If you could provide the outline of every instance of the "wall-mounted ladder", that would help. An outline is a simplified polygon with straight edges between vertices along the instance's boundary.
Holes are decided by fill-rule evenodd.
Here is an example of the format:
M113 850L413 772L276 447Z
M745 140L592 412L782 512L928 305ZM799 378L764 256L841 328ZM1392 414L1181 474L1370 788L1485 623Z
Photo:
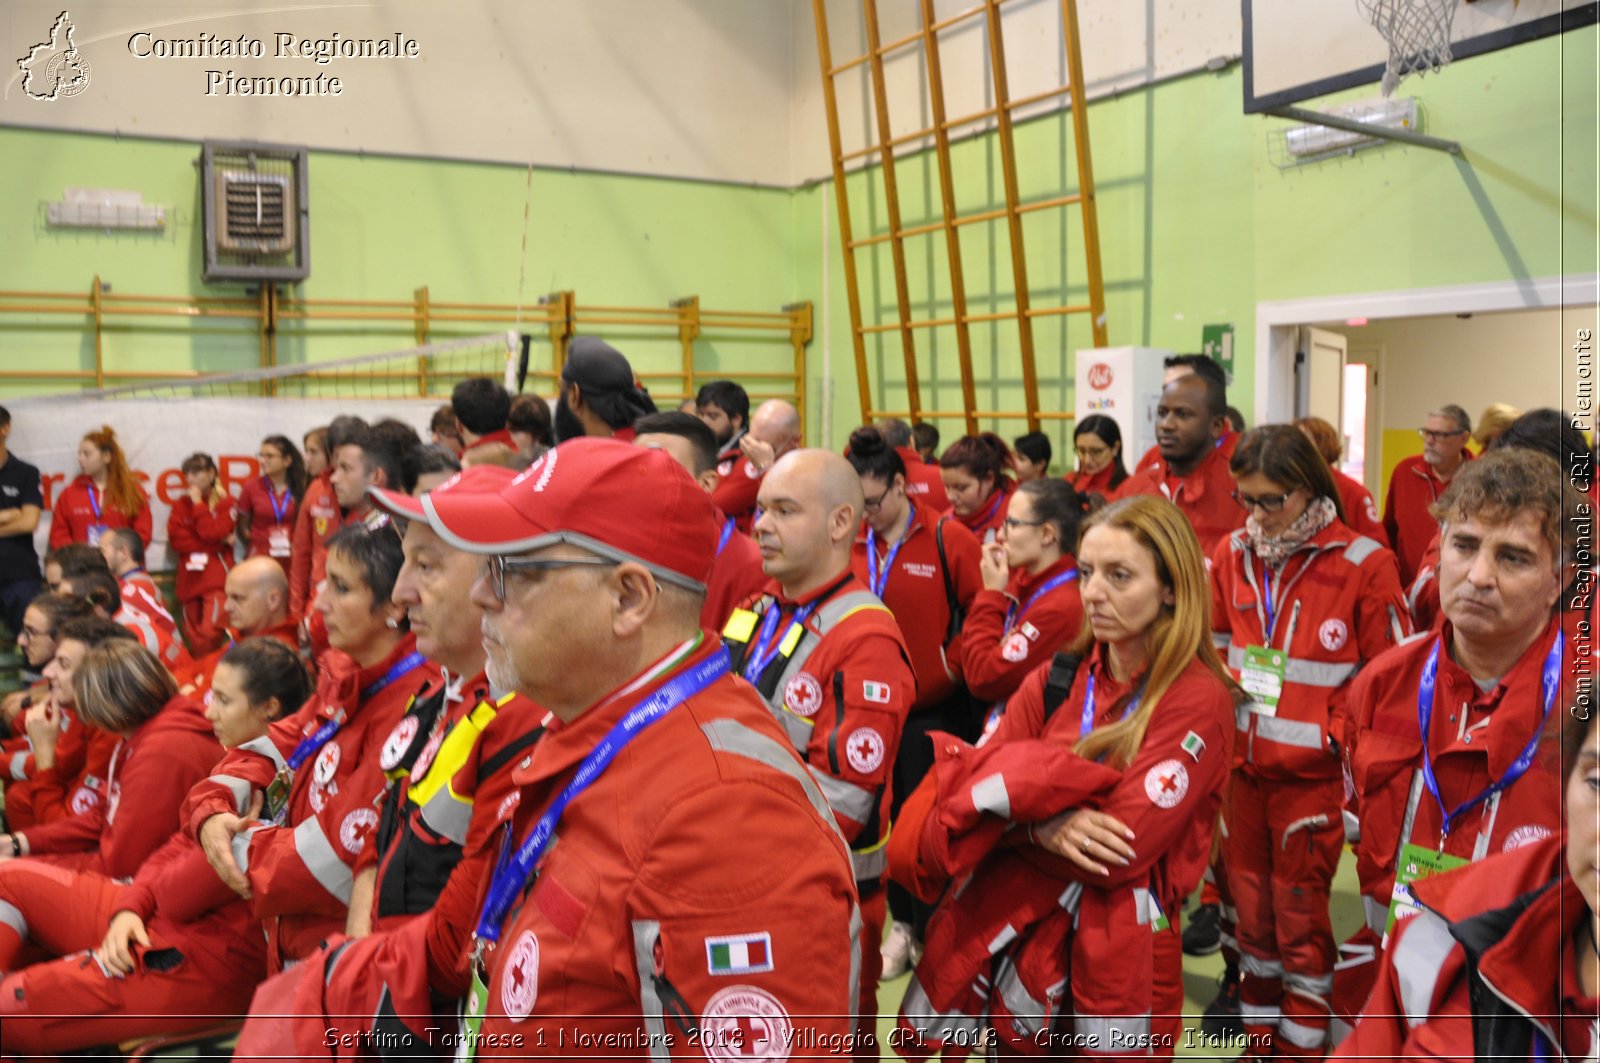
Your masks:
M864 54L836 64L832 58L826 0L813 0L850 316L863 421L896 415L916 421L927 416L920 395L916 335L921 330L954 326L967 432L976 433L980 418L1025 419L1030 430L1037 430L1042 419L1071 419L1071 411L1040 411L1032 322L1037 317L1089 313L1096 347L1107 345L1104 296L1076 0L1060 0L1068 84L1023 98L1010 97L1000 10L1007 0L986 0L941 20L935 17L934 0L920 0L920 29L888 43L880 38L877 0L860 0L868 49ZM1022 220L1025 213L1076 205L1081 209L1089 302L1070 305L1035 305L1030 296ZM1069 97L1078 179L1078 191L1026 203L1020 198L1012 120L1016 110L1060 96ZM992 78L993 106L953 119L947 116L939 37L944 32L979 15L985 19ZM970 313L958 231L961 226L1003 219L1008 225L1015 309ZM978 410L970 324L1003 320L1016 321L1025 401L1024 411ZM1002 162L1004 206L966 214L958 213L951 160L951 132L993 119ZM884 64L885 56L918 45L924 50L932 125L895 136L891 130ZM951 307L949 315L913 319L906 268L905 241L942 231L947 250ZM934 140L943 218L910 227L903 226L895 170L897 148ZM836 78L862 65L868 65L876 142L847 153L842 146ZM905 367L908 410L884 410L875 402L868 370L866 336L897 331ZM897 315L893 322L865 322L856 266L858 251L888 243L894 268ZM859 158L881 175L887 229L857 237L852 225L846 166Z

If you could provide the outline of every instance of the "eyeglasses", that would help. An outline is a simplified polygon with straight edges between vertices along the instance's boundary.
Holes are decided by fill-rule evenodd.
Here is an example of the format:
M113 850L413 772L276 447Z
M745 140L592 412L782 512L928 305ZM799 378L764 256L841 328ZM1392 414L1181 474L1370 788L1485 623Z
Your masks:
M1466 430L1462 429L1447 431L1435 431L1422 428L1418 430L1418 435L1427 442L1436 442L1468 434Z
M1002 522L1008 531L1020 527L1035 527L1043 525L1048 522L1041 520L1026 520L1010 516L1006 516Z
M1110 448L1095 448L1077 447L1075 453L1078 458L1082 460L1097 460L1106 457L1110 454Z
M36 638L48 639L52 636L52 632L45 630L35 629L23 624L19 633L19 640L26 641Z
M1231 495L1241 507L1248 511L1252 511L1258 508L1267 513L1276 513L1282 510L1288 499L1295 494L1295 489L1276 495L1252 496L1236 490Z
M480 571L488 578L497 600L503 603L506 599L505 588L505 578L507 571L548 571L571 567L582 567L615 566L621 562L602 558L509 558L496 555L489 557L484 563Z
M893 491L893 486L887 488L874 498L864 498L864 509L869 512L874 512L880 509L889 494Z

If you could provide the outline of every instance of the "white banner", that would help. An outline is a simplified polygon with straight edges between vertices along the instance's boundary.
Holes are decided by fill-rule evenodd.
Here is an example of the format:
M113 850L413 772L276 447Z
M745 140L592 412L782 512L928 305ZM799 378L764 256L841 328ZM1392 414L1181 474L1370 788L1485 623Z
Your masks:
M180 465L195 452L209 453L218 466L221 482L237 499L244 482L260 474L256 456L262 438L284 434L300 447L303 434L341 414L351 414L372 422L390 416L413 426L426 443L432 414L440 400L211 398L68 400L10 400L5 403L12 416L9 451L40 469L45 509L35 539L41 560L47 552L51 510L61 489L78 475L77 450L84 435L109 424L152 503L153 531L146 567L153 571L170 567L166 560L166 528L172 502L187 492Z

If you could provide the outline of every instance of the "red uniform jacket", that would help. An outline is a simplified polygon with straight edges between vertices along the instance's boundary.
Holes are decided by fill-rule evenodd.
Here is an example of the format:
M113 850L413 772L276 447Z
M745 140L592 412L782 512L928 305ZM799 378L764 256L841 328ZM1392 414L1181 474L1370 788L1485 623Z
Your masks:
M841 578L799 600L786 600L774 583L763 596L735 612L722 632L739 675L753 671L755 653L770 652L769 662L751 679L826 795L845 840L850 844L858 882L877 883L884 867L883 844L889 834L892 768L905 718L916 697L916 684L899 629L887 608L847 571ZM777 616L770 638L762 639L768 615ZM798 610L810 608L802 626L793 625Z
M290 564L293 548L293 539L300 504L286 486L281 495L274 491L269 478L263 476L245 480L237 504L238 513L250 516L248 556L268 556L278 560L287 570Z
M319 584L325 575L326 540L342 527L342 514L331 484L331 471L325 471L307 485L295 522L290 570L290 614L304 616Z
M1003 476L998 480L995 492L973 513L966 516L951 510L952 517L967 528L981 544L993 541L1006 515L1007 501L1016 488L1016 482Z
M177 596L180 602L186 602L210 593L222 592L227 572L233 565L233 546L225 541L233 532L235 524L233 499L225 497L219 502L196 505L186 494L173 502L168 524L168 540L176 565Z
M939 465L924 463L913 447L897 447L896 451L905 466L906 494L914 502L937 513L950 512L951 504L945 489Z
M9 779L4 788L6 821L11 830L19 830L81 814L103 803L110 760L120 740L116 736L83 723L71 707L61 709L61 734L57 743L55 763L51 768L39 769L26 736L9 740L4 747Z
M1438 627L1442 623L1443 617L1438 578L1438 568L1440 559L1442 529L1437 529L1421 557L1416 574L1407 591L1407 604L1412 616L1414 629L1420 631Z
M1402 583L1408 587L1416 576L1428 543L1438 532L1438 524L1427 509L1444 491L1448 484L1440 480L1420 454L1403 459L1395 468L1388 486L1383 522L1400 565ZM1472 459L1472 453L1462 449L1463 461Z
M718 524L725 529L732 528L719 544L707 587L707 592L700 619L701 628L714 633L718 632L739 603L757 594L767 583L759 548L749 534L740 531L732 518L718 513Z
M1068 554L1035 577L1022 570L1014 571L1006 592L981 590L975 595L962 632L962 671L968 687L976 697L995 702L1006 699L1041 661L1046 661L1078 634L1085 620L1076 576L1034 600L1037 591L1056 577L1075 570L1075 559Z
M906 535L890 569L880 597L893 614L904 639L917 684L917 697L911 708L915 710L939 704L950 697L959 686L962 663L960 631L950 638L951 606L946 589L947 577L958 611L967 612L982 586L979 570L981 548L966 526L917 504ZM870 575L865 534L855 541L852 553L852 571L858 581L867 585ZM890 548L874 536L879 573ZM943 565L937 539L943 535Z
M230 751L210 776L194 787L183 807L184 828L197 837L205 821L218 813L244 814L255 790L266 790L301 742L344 712L344 724L293 773L282 825L264 822L235 837L233 855L252 886L251 908L256 917L266 921L272 966L308 955L329 934L343 929L356 861L378 823L377 803L386 784L376 754L416 691L438 672L424 661L378 690L374 687L414 652L414 640L408 636L382 661L365 669L337 650L325 654L317 691L302 709L272 725L265 742Z
M81 474L63 489L53 508L48 548L53 550L70 543L89 543L92 527L97 524L110 528L131 527L148 548L152 533L152 518L148 498L144 497L138 512L133 515L126 514L114 500L105 497L88 476ZM100 507L100 517L95 516L96 502Z
M496 445L504 445L513 451L517 451L517 445L509 430L502 428L482 436L473 442L465 445L463 449L463 455L477 448Z
M118 578L119 590L124 610L143 618L169 635L176 636L176 621L167 608L163 596L146 570L141 567L129 571Z
M901 1028L920 1041L921 1051L897 1049L914 1058L946 1040L969 1046L985 1011L1016 1049L1035 1055L1042 1050L1032 1035L1061 1006L1050 998L1068 971L1093 970L1095 977L1072 979L1072 1009L1084 1034L1083 1019L1149 1015L1154 977L1153 924L1195 888L1210 858L1211 837L1231 761L1234 707L1227 687L1196 660L1191 662L1158 703L1139 751L1124 771L1083 759L1071 750L1081 735L1089 675L1095 679L1095 727L1119 721L1143 678L1121 684L1112 677L1102 648L1096 645L1057 711L1046 717L1044 696L1050 661L1036 666L1012 698L997 727L977 749L943 734L935 736L936 765L903 809L890 851L894 879L930 901L952 880L962 885L947 895L928 929L926 948L901 1009ZM1103 810L1128 825L1137 836L1135 860L1105 876L1090 876L1030 843L1015 825L1042 822L1073 806ZM1111 1050L1103 1035L1095 1048Z
M1281 650L1287 654L1282 695L1274 710L1257 701L1238 709L1239 751L1245 770L1259 777L1290 780L1339 777L1342 769L1337 751L1346 733L1346 701L1351 680L1364 665L1396 645L1410 633L1393 554L1335 520L1286 560L1280 571L1269 575L1240 530L1217 548L1211 564L1212 620L1217 644L1235 675L1242 675L1248 646ZM1267 630L1269 607L1274 626Z
M1078 472L1064 477L1079 494L1097 493L1108 500L1115 496L1117 488L1112 486L1111 480L1115 472L1115 464L1112 463L1098 473L1092 474Z
M720 511L735 520L738 531L748 535L753 527L758 493L762 475L740 451L722 459L717 468L720 481L712 494L712 501Z
M131 882L124 887L117 901L119 909L135 912L144 921L156 947L176 947L187 957L197 957L217 970L247 974L258 982L267 975L267 949L260 923L252 914L248 903L225 885L210 866L199 844L181 829L143 863Z
M146 859L177 829L179 808L190 788L206 775L223 753L199 704L180 694L119 742L108 769L106 801L89 806L83 813L25 831L31 853L61 858L51 861L78 871L91 871L112 878L132 877Z
M1209 558L1219 542L1244 525L1247 515L1231 495L1236 484L1228 468L1229 457L1225 447L1216 447L1200 461L1199 465L1186 477L1173 476L1165 459L1159 459L1155 467L1141 470L1125 480L1116 494L1119 499L1142 495L1159 495L1173 502L1188 519L1198 538L1204 554Z
M1133 473L1164 468L1164 463L1158 445L1152 445L1141 457L1136 465L1131 468ZM1222 455L1226 462L1230 462L1235 452L1240 435L1230 430L1221 437L1215 445Z
M1371 1059L1580 1059L1592 1057L1596 1004L1578 989L1574 940L1582 936L1579 926L1592 915L1567 867L1562 839L1554 837L1420 882L1414 891L1426 910L1398 924L1375 988L1354 1030L1333 1055L1337 1057ZM1547 1038L1542 1058L1531 1051L1535 1027Z
M241 638L258 637L274 639L293 649L299 650L299 620L290 618L279 624L250 636L240 636L229 628L229 637L225 644L182 670L174 673L178 681L191 695L205 702L216 667L222 658Z
M1379 516L1377 508L1370 493L1362 483L1333 467L1331 471L1337 487L1345 517L1345 522L1352 530L1375 540L1388 549L1391 545L1388 532Z
M174 628L157 620L139 608L125 604L112 619L132 632L144 648L157 657L168 670L176 674L193 667L193 658L178 637Z
M1562 778L1557 737L1565 703L1558 692L1547 722L1543 720L1542 669L1559 627L1553 620L1492 692L1484 693L1449 654L1452 626L1418 637L1373 661L1353 683L1349 700L1353 727L1345 747L1355 789L1354 808L1362 829L1356 848L1357 870L1370 929L1381 935L1391 901L1397 855L1404 841L1435 849L1441 842L1442 816L1439 803L1426 788L1421 771L1423 745L1419 724L1419 684L1424 665L1433 647L1442 639L1428 745L1442 800L1453 809L1472 799L1505 773L1543 726L1543 736L1528 772L1500 794L1459 815L1451 833L1443 839L1443 852L1469 860L1534 842L1562 830ZM1402 838L1404 823L1412 827Z

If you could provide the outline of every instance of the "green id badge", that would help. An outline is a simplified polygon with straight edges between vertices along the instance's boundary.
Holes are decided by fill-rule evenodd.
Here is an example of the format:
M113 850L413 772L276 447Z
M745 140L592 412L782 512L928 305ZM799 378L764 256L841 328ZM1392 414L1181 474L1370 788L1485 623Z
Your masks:
M1277 706L1282 694L1287 660L1287 655L1284 651L1249 645L1244 652L1244 662L1240 672L1240 686L1251 696L1255 703L1252 709L1264 715L1275 715Z
M1153 917L1150 922L1152 933L1160 933L1170 929L1170 921L1153 895L1149 898Z
M292 778L287 768L279 771L265 791L262 812L262 816L265 821L281 826L286 822L289 793L292 785Z
M485 1014L488 993L481 964L474 961L472 965L472 979L468 995L464 1003L461 1021L461 1036L453 1059L466 1063L475 1060L481 1028Z
M1383 943L1386 948L1398 921L1416 914L1422 910L1410 887L1417 882L1464 865L1469 862L1465 859L1441 853L1436 850L1408 843L1402 848L1397 866L1391 904L1388 913Z

